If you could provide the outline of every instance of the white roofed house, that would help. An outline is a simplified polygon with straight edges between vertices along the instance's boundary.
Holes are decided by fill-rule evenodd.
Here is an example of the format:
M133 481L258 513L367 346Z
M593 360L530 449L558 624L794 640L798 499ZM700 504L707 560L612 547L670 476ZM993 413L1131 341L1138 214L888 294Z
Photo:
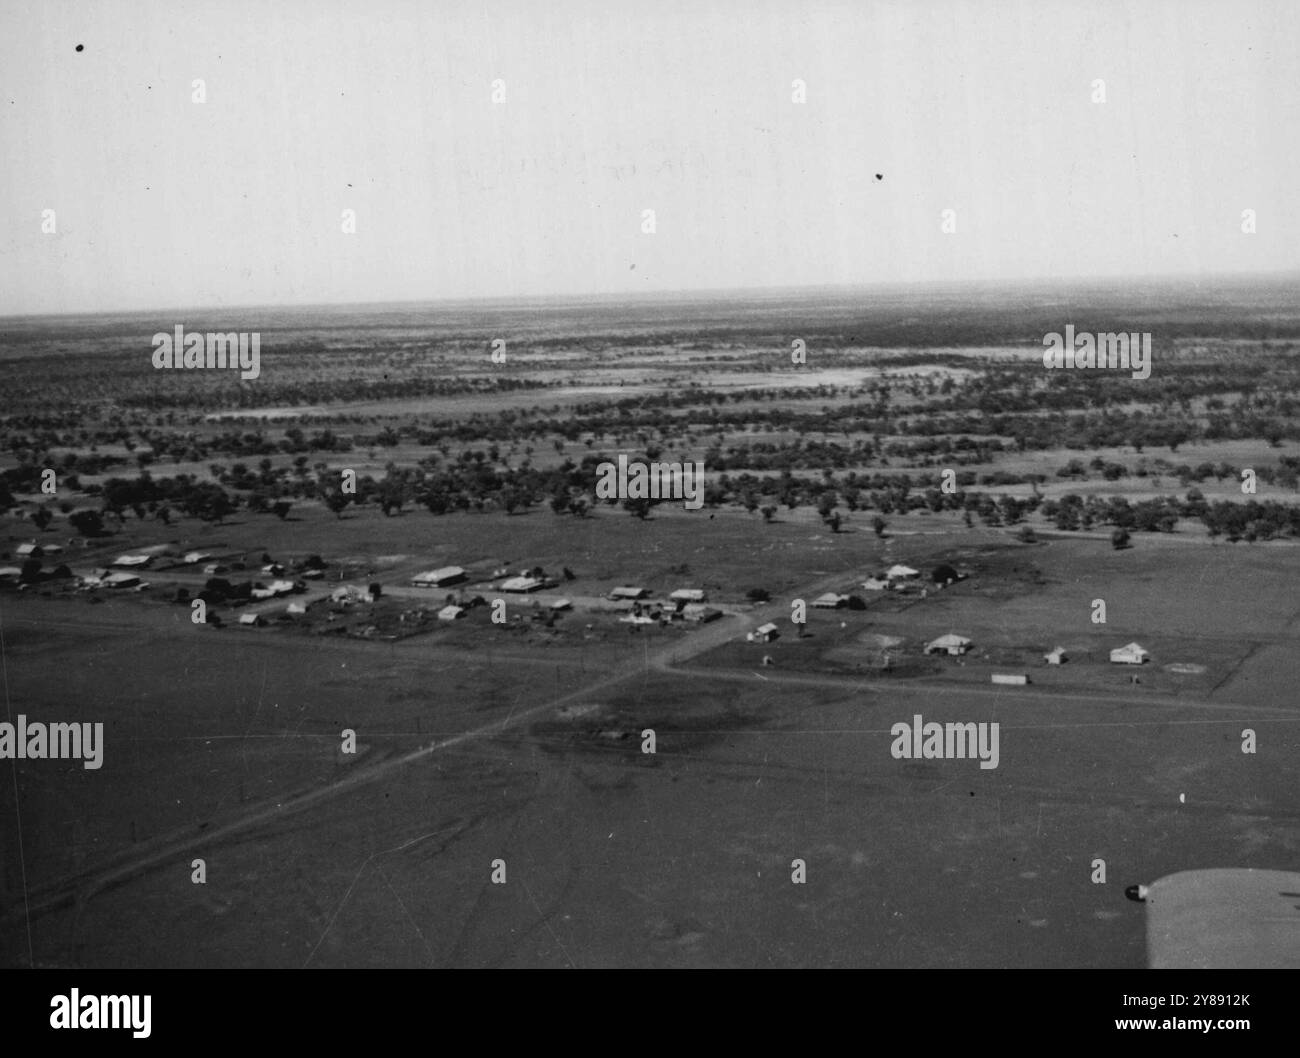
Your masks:
M952 656L960 656L965 654L971 646L971 639L950 633L939 637L927 644L925 648L925 654L932 654L943 653Z
M886 578L870 577L862 585L865 590L887 590L889 587L889 582Z
M886 578L891 581L913 579L919 577L919 571L910 567L899 564L890 567L886 572Z
M747 639L752 642L760 642L767 643L779 637L779 630L774 623L769 622L759 627L747 635Z
M45 548L41 545L33 542L27 542L19 545L16 549L15 555L20 558L38 558L43 556L45 552Z
M261 615L256 613L244 613L239 616L238 623L243 626L254 627L259 627L264 626L265 622Z
M466 571L460 567L450 566L424 572L414 575L411 580L412 586L436 588L459 583L467 578Z
M678 603L702 603L706 601L706 597L705 592L701 589L679 589L672 592L669 597L671 601Z
M849 600L849 596L828 592L814 599L812 605L817 608L822 608L837 609L846 606Z
M444 607L437 612L437 619L441 621L454 621L462 617L466 611L464 607L452 604Z
M646 597L649 594L647 589L639 587L629 586L619 586L612 589L609 593L608 597L612 600L620 601L625 600L639 600Z
M1123 646L1111 650L1109 656L1110 662L1116 664L1144 664L1150 659L1150 653L1137 642L1132 642Z
M1068 658L1065 648L1058 646L1051 651L1043 655L1044 661L1050 665L1060 665L1066 662Z
M138 568L143 568L149 566L154 556L146 554L126 554L120 556L113 561L112 565L121 567Z
M527 593L539 590L545 586L545 581L539 578L528 576L515 576L503 581L500 586L502 591L514 593Z

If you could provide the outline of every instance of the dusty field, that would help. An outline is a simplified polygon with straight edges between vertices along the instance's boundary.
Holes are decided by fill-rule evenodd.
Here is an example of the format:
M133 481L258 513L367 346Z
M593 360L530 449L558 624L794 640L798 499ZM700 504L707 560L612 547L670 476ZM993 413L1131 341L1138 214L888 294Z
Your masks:
M1288 680L1298 551L1286 546L1142 545L1121 553L1090 539L1023 546L994 531L833 538L817 524L720 516L699 534L684 513L643 522L598 514L606 533L535 513L528 561L581 566L584 591L637 577L669 589L683 561L725 581L760 558L773 604L690 633L629 633L590 655L512 649L509 633L480 625L478 642L419 637L392 645L187 626L183 609L131 599L101 605L9 595L0 600L10 709L32 717L106 722L105 767L95 772L48 762L21 762L22 862L11 786L0 790L5 884L0 949L11 966L29 958L22 876L29 894L31 952L37 965L383 966L622 965L1141 966L1142 909L1122 899L1123 886L1186 867L1289 863L1300 845L1292 766L1300 741ZM504 552L514 531L504 517L385 518L371 513L292 526L301 551L317 531L371 555L415 554L419 567ZM762 646L735 641L760 620L788 621L790 593L851 586L860 574L892 561L953 561L973 570L968 581L920 600L870 599L867 611L812 612L807 635ZM893 760L889 727L917 713L933 719L1001 723L1000 763ZM900 636L904 653L946 630L964 631L995 656L933 661L934 675L885 677L844 660L865 633ZM1137 637L1153 652L1137 687L1099 660L1103 648ZM281 522L215 528L227 546L278 551ZM987 674L1021 654L1035 682L1026 688L992 688ZM1051 673L1032 654L1058 643L1091 655ZM1202 676L1166 672L1175 659L1205 664ZM357 756L339 753L342 728L358 731ZM1089 605L1107 599L1108 625L1092 626ZM1258 732L1258 754L1240 752L1243 727ZM206 859L207 885L191 884L193 858ZM792 860L806 861L807 884L791 884ZM1107 884L1091 883L1094 858L1106 860ZM656 731L657 753L640 752L644 729ZM496 859L506 861L506 883L490 882Z

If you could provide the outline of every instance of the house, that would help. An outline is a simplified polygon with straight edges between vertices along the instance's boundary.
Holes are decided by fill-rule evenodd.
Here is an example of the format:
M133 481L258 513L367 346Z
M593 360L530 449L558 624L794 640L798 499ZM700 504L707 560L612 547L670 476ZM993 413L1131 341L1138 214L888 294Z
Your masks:
M1058 646L1051 651L1043 655L1044 661L1050 665L1060 665L1066 662L1068 658L1064 647Z
M553 612L559 612L572 609L572 602L566 598L562 598L551 603L549 609Z
M181 559L182 564L195 564L206 561L211 558L211 554L206 552L198 551L189 551Z
M282 564L273 562L262 566L260 571L264 574L278 576L285 572L285 568Z
M40 545L33 542L20 544L16 550L16 556L20 558L41 558L44 554L44 548Z
M675 602L694 603L702 603L706 601L705 592L701 589L679 589L672 592L669 597L671 601Z
M466 571L460 567L450 566L419 573L412 577L411 585L417 587L437 588L463 582L466 578Z
M448 605L439 610L437 614L437 619L441 621L454 621L462 617L466 611L464 607L454 605Z
M500 586L502 591L515 593L526 593L538 590L545 586L545 581L539 578L521 575L509 578L502 582Z
M620 586L612 589L608 595L609 599L618 601L637 600L644 598L649 594L648 590L640 587L624 586Z
M888 569L885 575L887 580L892 581L913 579L919 577L919 571L910 567L900 564L896 564Z
M970 649L971 641L963 637L950 633L937 638L925 647L925 654L945 653L951 656L962 656Z
M288 605L286 612L290 615L297 616L306 614L306 606L299 602L293 602Z
M122 555L115 559L112 565L121 567L140 568L146 567L153 561L153 556L146 554L127 554Z
M239 616L238 623L243 626L256 627L264 626L265 622L261 615L256 613L244 613Z
M995 674L991 675L991 683L1001 685L1009 685L1020 686L1027 685L1029 681L1028 676L1024 674Z
M814 599L812 605L816 608L822 608L837 609L846 606L849 600L849 596L828 592Z
M13 566L8 566L4 567L0 567L0 581L9 580L17 580L21 575L21 568Z
M747 635L747 640L753 642L761 642L765 643L770 642L779 637L779 630L775 624L768 622Z
M1111 650L1109 657L1111 663L1120 664L1145 664L1150 658L1149 652L1134 641L1124 646Z
M699 604L689 604L682 610L682 616L685 620L697 623L706 623L721 618L722 614L719 610Z
M634 625L651 625L657 623L657 618L648 615L638 614L628 614L617 619L622 623L626 623Z
M864 589L876 591L885 590L890 586L888 580L882 578L872 577L866 580L863 584Z

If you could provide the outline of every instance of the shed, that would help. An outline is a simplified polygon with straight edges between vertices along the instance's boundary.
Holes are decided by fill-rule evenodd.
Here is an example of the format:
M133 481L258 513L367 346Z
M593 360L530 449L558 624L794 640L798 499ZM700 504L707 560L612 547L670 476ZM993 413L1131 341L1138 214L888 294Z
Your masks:
M1060 665L1069 660L1064 647L1058 646L1051 651L1043 655L1044 661L1050 665Z
M747 635L747 640L757 642L770 642L779 637L779 630L774 623L769 622L759 627Z

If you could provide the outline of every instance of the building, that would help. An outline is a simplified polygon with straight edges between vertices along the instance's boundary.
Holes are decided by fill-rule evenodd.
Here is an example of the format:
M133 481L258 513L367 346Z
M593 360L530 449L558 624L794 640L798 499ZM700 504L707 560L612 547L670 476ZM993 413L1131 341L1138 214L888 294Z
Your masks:
M441 621L454 621L462 617L466 611L465 608L457 605L447 605L437 612L437 619Z
M438 588L459 583L465 580L467 576L465 570L460 567L450 566L420 573L412 577L410 584L416 587Z
M760 642L767 643L779 638L779 630L775 624L768 622L747 635L747 640L753 642Z
M206 561L212 557L210 553L199 551L190 551L183 556L181 560L182 564L195 564Z
M16 556L20 558L38 558L43 557L45 550L42 546L33 542L20 544L16 550Z
M1050 665L1060 665L1069 660L1064 647L1058 646L1051 651L1043 655L1044 661Z
M562 598L551 603L549 609L553 612L559 612L572 609L572 602L566 598Z
M643 599L649 594L648 590L640 587L626 586L620 586L612 589L609 593L608 598L617 601L631 601Z
M128 554L122 555L115 559L112 565L121 567L138 568L143 568L149 566L153 559L153 556L146 554Z
M695 623L707 623L722 617L722 612L714 608L698 604L688 604L683 610L681 615L683 619Z
M14 566L8 566L4 567L0 567L0 581L9 580L17 580L21 575L21 568Z
M949 633L930 642L925 648L925 654L943 653L953 656L962 656L970 649L971 641L964 637Z
M866 580L863 584L863 589L877 591L889 589L889 581L883 578L871 577Z
M706 601L706 597L705 592L701 589L679 589L672 592L669 597L671 601L675 602L690 603L702 603Z
M847 605L849 600L849 596L828 592L813 600L812 605L816 608L838 609Z
M500 587L504 592L519 593L527 593L539 590L545 586L545 581L539 578L528 576L516 576L507 579L501 583Z
M992 684L1021 686L1026 685L1030 682L1026 674L992 674L991 679Z
M1124 646L1111 650L1109 657L1111 663L1120 664L1144 664L1149 660L1150 654L1136 642L1132 642Z
M912 568L901 564L896 564L887 570L885 576L888 581L916 579L920 575L918 570Z
M243 626L256 627L264 626L265 622L261 615L256 613L244 613L239 616L238 623Z

